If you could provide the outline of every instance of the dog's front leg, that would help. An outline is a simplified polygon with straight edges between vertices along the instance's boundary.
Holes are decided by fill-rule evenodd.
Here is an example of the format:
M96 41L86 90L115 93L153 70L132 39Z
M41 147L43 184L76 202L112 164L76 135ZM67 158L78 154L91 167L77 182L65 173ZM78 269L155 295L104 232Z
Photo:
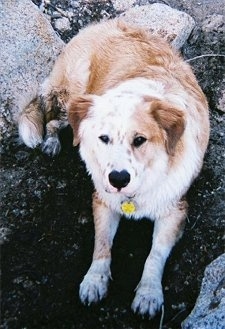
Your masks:
M186 202L184 201L179 203L178 207L174 209L168 214L163 216L155 221L152 247L149 255L145 263L144 269L141 280L136 289L136 295L132 304L132 309L142 315L147 315L152 319L161 308L164 301L161 281L165 264L171 250L176 242L182 235L182 233L186 216Z
M83 303L87 303L88 305L94 302L97 302L106 296L108 285L109 280L111 277L110 267L111 261L111 248L113 243L113 239L117 230L119 222L120 216L107 207L105 203L103 203L98 197L96 192L93 198L93 208L95 231L95 241L93 257L92 263L80 286L80 298Z

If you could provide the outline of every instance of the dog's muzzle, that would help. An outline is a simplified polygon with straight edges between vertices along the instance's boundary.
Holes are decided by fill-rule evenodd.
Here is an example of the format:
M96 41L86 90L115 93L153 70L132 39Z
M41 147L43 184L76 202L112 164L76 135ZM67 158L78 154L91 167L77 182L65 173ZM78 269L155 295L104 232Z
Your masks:
M128 185L130 181L130 175L126 170L118 171L113 170L110 174L109 172L109 181L111 185L119 190Z

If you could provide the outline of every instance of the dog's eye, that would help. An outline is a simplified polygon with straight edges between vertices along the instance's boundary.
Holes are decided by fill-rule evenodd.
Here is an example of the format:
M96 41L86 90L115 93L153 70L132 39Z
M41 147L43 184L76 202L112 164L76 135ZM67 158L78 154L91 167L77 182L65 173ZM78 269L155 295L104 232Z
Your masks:
M99 137L99 138L103 143L108 144L110 140L109 138L110 137L106 135L102 135L100 136Z
M133 142L133 146L137 148L142 145L142 144L146 142L147 139L145 137L141 136L138 136L134 138Z

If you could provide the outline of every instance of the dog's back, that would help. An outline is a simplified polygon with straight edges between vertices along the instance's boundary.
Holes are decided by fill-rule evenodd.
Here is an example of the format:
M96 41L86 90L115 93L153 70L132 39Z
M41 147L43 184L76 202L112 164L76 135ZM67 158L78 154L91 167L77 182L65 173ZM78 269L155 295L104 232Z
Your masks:
M47 129L52 135L57 130L67 125L67 115L65 115L68 100L72 97L89 93L100 95L110 88L114 87L119 83L137 76L146 78L163 79L168 81L168 88L179 82L187 90L192 90L193 97L202 104L207 104L203 94L197 83L195 78L188 64L184 62L176 52L161 38L154 36L140 28L131 26L118 19L114 19L98 24L93 24L82 30L69 42L57 60L49 77L45 80L40 89L37 99L29 104L20 116L19 121L19 132L25 144L33 148L42 142L44 130L43 124L55 119L59 120L63 123L59 126L52 122ZM57 153L61 149L59 144L53 147L53 151L48 147L43 146L43 150L47 153ZM55 108L60 109L59 113Z

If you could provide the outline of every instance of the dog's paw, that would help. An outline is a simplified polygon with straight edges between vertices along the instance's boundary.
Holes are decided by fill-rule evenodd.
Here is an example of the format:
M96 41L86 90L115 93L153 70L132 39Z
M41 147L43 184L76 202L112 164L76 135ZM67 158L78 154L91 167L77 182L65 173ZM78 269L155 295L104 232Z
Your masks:
M111 278L110 269L110 264L111 260L110 258L106 259L105 258L103 259L93 260L92 264L80 285L80 292L79 290L80 298L82 303L90 305L91 303L95 303L99 301L106 296L109 280Z
M98 273L88 272L85 276L81 284L80 285L79 296L80 294L80 299L83 304L87 304L90 305L91 303L95 303L99 301L105 297L107 293L109 279L109 275L105 274Z
M43 142L41 148L43 152L50 156L54 156L58 154L60 154L59 153L61 149L61 145L59 140L57 136L50 136L52 137L47 137Z
M136 292L136 295L133 301L132 306L133 311L138 313L143 316L146 315L150 317L148 318L152 318L160 311L164 301L162 289L161 284L156 286L156 285L152 286L147 284L143 285L140 283L138 288Z

